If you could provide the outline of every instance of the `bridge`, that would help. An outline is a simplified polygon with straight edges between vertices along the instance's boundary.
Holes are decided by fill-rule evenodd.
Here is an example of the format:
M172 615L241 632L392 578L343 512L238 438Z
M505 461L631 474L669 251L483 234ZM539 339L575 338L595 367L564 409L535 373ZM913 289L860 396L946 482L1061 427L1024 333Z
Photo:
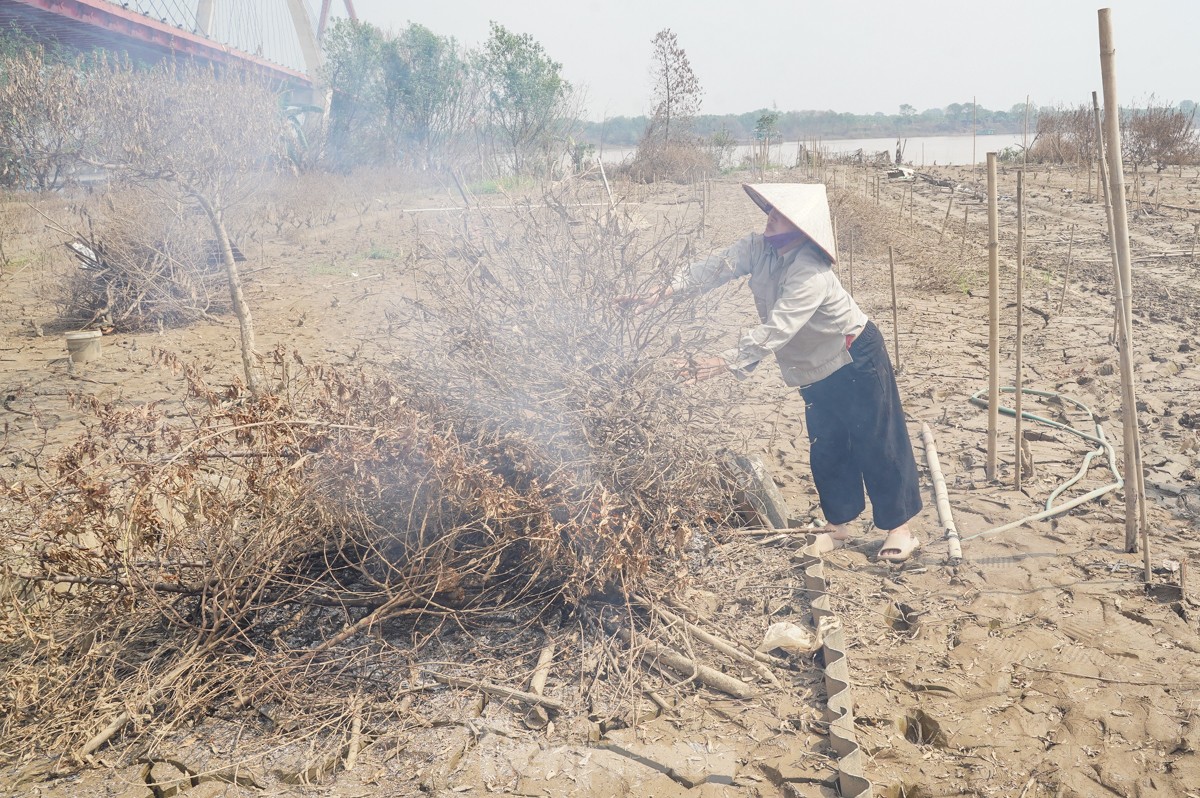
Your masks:
M96 49L125 53L140 62L155 62L169 58L181 58L219 66L238 66L291 89L296 100L314 102L314 83L321 61L320 43L331 14L332 0L322 0L317 14L306 0L132 0L123 3L110 0L0 0L0 31L16 30L38 42L85 53ZM357 19L352 0L343 0L348 18Z

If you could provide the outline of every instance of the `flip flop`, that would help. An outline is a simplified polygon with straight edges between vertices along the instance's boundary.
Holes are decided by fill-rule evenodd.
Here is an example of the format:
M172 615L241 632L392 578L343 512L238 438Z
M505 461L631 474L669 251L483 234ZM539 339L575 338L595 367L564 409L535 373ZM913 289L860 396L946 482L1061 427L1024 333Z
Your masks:
M822 532L812 535L810 539L810 545L815 547L815 553L821 554L845 547L849 542L849 536L842 538L835 538L829 533Z
M902 563L908 560L921 546L921 540L911 533L902 537L897 535L893 532L886 537L880 550L878 556L880 560L893 563Z

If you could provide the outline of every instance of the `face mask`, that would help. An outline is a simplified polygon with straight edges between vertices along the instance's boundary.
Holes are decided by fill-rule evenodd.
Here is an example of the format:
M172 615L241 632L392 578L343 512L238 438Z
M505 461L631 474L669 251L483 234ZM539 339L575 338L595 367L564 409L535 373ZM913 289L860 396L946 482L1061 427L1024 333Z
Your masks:
M805 235L800 231L795 230L772 235L765 235L764 238L769 245L778 251L796 241L801 239Z

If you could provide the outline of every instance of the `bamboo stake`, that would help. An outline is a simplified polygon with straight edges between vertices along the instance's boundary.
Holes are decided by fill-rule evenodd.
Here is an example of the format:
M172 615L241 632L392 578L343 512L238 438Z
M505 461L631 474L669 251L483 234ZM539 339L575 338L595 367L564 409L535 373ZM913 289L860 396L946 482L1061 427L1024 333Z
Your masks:
M837 217L833 216L831 220L834 245L834 260L837 276L840 282L841 276L841 261L838 255L839 243Z
M1123 301L1121 287L1120 261L1114 227L1113 207L1109 194L1108 169L1104 148L1104 132L1097 95L1093 92L1093 109L1099 153L1097 182L1104 208L1109 238L1110 259L1113 272L1114 290L1114 324L1112 338L1120 347L1124 347L1123 327L1122 323L1123 313ZM1125 439L1125 444L1129 446L1129 441Z
M948 498L946 486L931 428L927 423L922 423L922 439L932 482L939 519L942 525L949 549L949 557L952 561L962 559L962 554L960 537L953 520L951 507Z
M1068 256L1064 272L1063 284L1057 311L1060 315L1063 311L1064 303L1068 288L1073 251L1073 241L1075 229L1075 225L1073 223L1070 228L1068 252Z
M889 246L889 260L893 325L894 354L895 358L895 369L898 373L902 368L898 337L898 318L897 295L895 271L894 254L893 247Z
M1022 160L1022 173L1027 167L1028 143L1028 127L1030 104L1030 99L1028 94L1025 105L1023 133Z
M1016 292L1016 324L1014 396L1015 447L1014 489L1021 492L1023 471L1022 449L1023 433L1022 403L1023 385L1022 355L1023 327L1023 306L1024 238L1024 169L1017 173L1017 189L1016 193L1017 209Z
M615 201L604 167L603 161L602 157L597 160L607 194L609 199L610 209L615 209Z
M953 205L954 198L951 194L939 236L939 244L941 244L943 240L950 215Z
M848 291L853 297L854 289L854 250L855 236L852 231L850 238L849 249L848 276Z
M1115 51L1111 22L1111 9L1103 8L1098 11L1100 51L1105 111L1104 125L1108 150L1111 154L1109 176L1109 197L1113 209L1114 237L1118 256L1120 279L1119 291L1122 299L1122 325L1124 329L1124 344L1121 348L1123 417L1127 445L1125 462L1126 536L1125 547L1128 552L1136 552L1139 521L1143 550L1144 580L1148 585L1151 580L1150 557L1148 549L1148 531L1145 519L1143 483L1137 425L1136 395L1133 380L1132 291L1131 256L1129 240L1127 210L1125 200L1115 65Z
M977 104L976 99L973 95L972 104L973 108L972 123L972 182L973 188L976 184L977 153L976 149L977 119Z
M910 232L914 226L914 188L913 184L910 184L909 189L909 222Z
M965 255L965 250L967 238L968 226L969 206L964 206L964 217L962 241L960 248L960 262Z
M997 453L997 439L1000 395L999 386L999 281L997 191L997 154L990 151L987 155L987 182L989 237L988 249L989 257L989 384L987 457L985 469L988 481L996 479Z

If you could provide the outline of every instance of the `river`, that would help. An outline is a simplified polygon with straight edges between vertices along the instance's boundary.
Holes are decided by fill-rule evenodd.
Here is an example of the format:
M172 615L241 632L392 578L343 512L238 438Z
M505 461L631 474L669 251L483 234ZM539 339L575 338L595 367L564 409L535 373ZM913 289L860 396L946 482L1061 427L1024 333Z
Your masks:
M990 134L974 136L940 136L900 137L904 160L919 168L938 165L966 165L985 162L987 152L998 152L1008 147L1020 147L1023 139L1022 134ZM818 141L820 148L831 154L852 154L860 149L867 154L886 152L895 154L896 137L881 138L831 139ZM770 147L771 164L790 166L795 164L799 142L792 140ZM603 152L604 163L618 163L633 155L635 148L622 147L607 149ZM737 146L733 155L733 164L740 164L751 156L751 144Z

